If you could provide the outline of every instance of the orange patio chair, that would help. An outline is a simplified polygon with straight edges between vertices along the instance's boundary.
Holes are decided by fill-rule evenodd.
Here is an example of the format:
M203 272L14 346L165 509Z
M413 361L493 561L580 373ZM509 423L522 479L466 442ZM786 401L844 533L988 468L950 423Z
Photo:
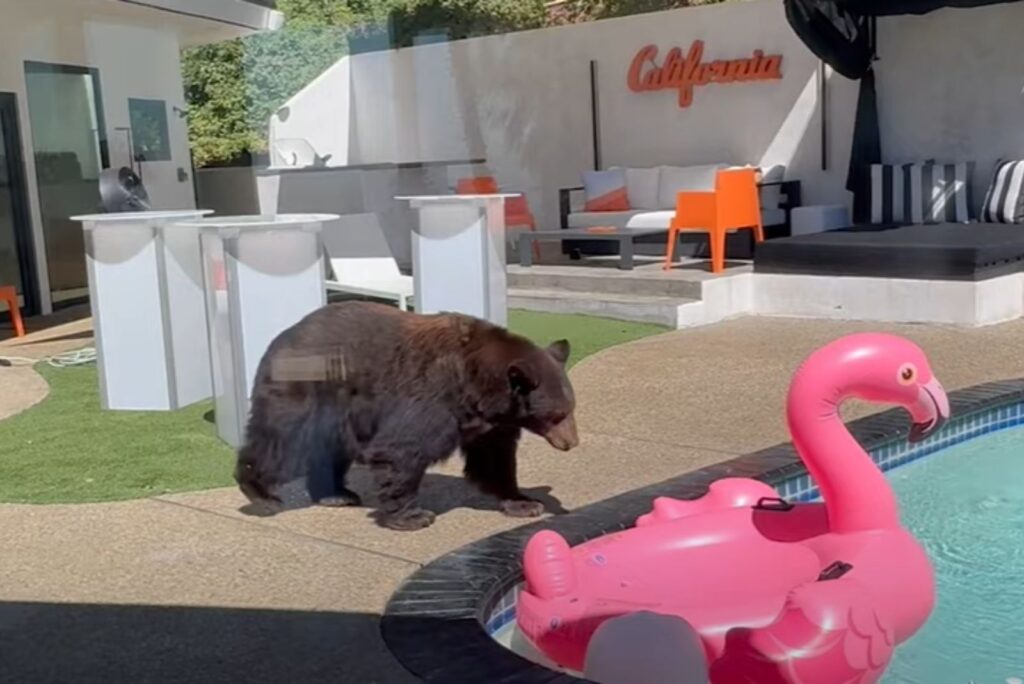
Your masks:
M724 270L725 258L726 234L745 229L753 230L756 243L762 243L764 238L757 181L758 169L745 168L717 171L714 192L678 192L676 214L670 224L664 269L671 269L679 233L697 231L708 233L713 273L720 273Z
M12 286L0 286L0 301L6 302L14 329L16 337L22 337L26 335L19 307L16 288Z
M506 228L524 227L532 231L536 231L536 222L524 194L516 197L506 198L504 205ZM457 194L498 194L500 190L496 180L492 175L460 179L457 183L456 190ZM539 243L533 242L534 259L539 260L540 256Z

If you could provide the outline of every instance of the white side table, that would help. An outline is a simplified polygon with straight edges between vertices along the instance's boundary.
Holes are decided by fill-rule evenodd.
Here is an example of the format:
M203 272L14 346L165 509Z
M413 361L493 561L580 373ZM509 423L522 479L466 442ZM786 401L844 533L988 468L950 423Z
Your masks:
M490 195L448 195L397 197L408 202L419 212L419 222L412 235L412 254L416 312L421 313L456 312L471 315L502 326L507 325L507 302L504 200L516 194L494 194Z
M848 211L846 205L812 205L793 208L791 214L791 234L795 236L823 232L840 228L845 228L851 225Z
M326 303L320 231L324 222L338 219L337 215L317 214L288 214L272 216L220 217L187 223L201 229L201 245L205 275L206 309L217 431L221 439L236 448L242 445L256 371L270 343L283 331Z
M197 229L177 228L176 221L199 219L213 210L179 210L97 214L71 217L83 224L91 311L95 333L101 402L105 410L174 410L211 397L208 345L206 337L202 270Z

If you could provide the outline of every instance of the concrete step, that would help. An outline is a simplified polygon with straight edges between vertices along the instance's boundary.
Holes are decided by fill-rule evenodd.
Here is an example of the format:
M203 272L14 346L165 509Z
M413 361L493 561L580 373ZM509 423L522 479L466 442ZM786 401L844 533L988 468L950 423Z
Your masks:
M615 269L576 269L580 273L571 273L571 268L552 273L550 269L510 267L507 274L508 287L516 289L529 289L571 292L599 293L692 299L700 299L702 295L702 284L701 280L664 277L659 269L651 273L626 272Z
M580 292L561 289L515 288L508 289L508 307L543 312L569 314L584 314L621 320L659 324L674 329L679 325L679 306L697 303L694 299L674 297L636 295L602 292Z

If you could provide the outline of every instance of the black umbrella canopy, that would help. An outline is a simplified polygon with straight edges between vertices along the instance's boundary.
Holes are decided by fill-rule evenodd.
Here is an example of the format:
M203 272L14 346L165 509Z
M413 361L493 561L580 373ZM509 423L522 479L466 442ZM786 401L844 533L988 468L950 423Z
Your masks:
M988 5L1016 2L1021 0L835 0L835 4L847 11L865 16L888 16L910 14L925 14L935 10L947 7L967 8Z
M820 58L841 74L852 79L859 79L870 69L874 52L872 36L874 17L913 14L924 14L946 7L965 8L1022 1L1016 0L785 0L785 7L788 21L803 42Z

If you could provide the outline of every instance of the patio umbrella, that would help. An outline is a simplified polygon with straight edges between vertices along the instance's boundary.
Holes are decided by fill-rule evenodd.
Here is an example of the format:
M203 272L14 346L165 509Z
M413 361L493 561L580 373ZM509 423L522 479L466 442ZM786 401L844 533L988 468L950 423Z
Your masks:
M869 165L882 162L873 64L876 60L875 21L876 17L927 13L945 7L965 8L1022 1L1018 0L785 0L786 15L791 26L804 43L822 60L847 78L861 80L846 188L854 194L854 221L864 221L870 208L867 190L870 184Z

